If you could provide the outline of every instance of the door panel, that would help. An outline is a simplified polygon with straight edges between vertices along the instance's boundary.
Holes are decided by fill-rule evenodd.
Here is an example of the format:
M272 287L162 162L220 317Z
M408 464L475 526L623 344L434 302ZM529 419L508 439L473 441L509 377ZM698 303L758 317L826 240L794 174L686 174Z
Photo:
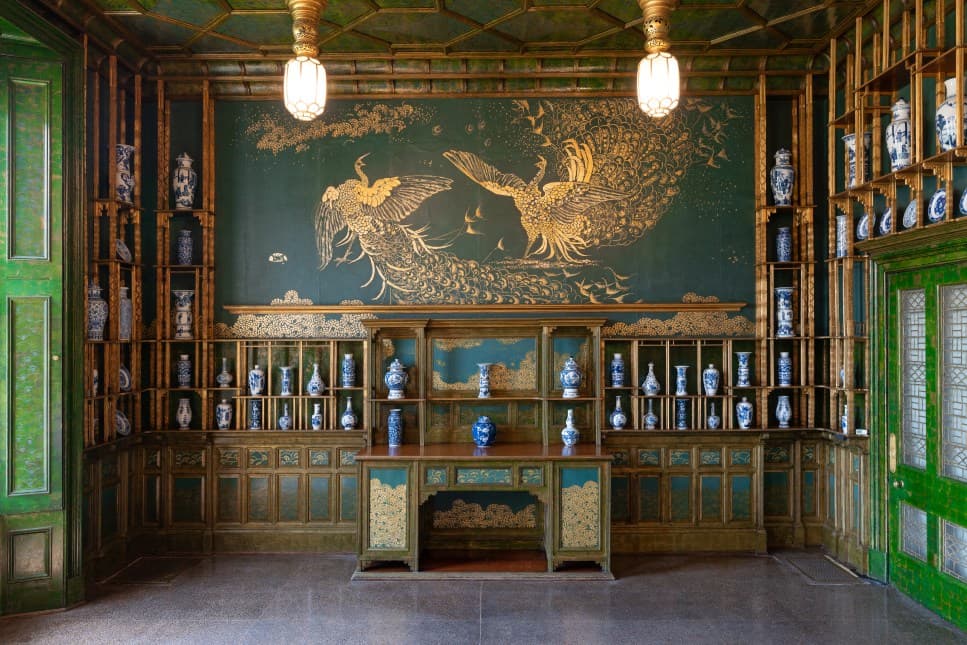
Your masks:
M890 579L900 589L962 626L967 620L967 439L967 302L967 268L945 267L895 273L888 276L889 319L888 324L888 445L900 447L889 451L888 464L889 475Z

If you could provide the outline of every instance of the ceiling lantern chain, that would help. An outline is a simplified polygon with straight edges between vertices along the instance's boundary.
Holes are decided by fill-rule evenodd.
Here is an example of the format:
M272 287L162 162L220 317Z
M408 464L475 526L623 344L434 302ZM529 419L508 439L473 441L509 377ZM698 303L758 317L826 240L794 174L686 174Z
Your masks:
M669 18L671 13L678 5L678 0L637 0L643 12L646 56L639 63L637 79L637 97L640 108L648 115L657 118L666 116L678 106L680 94L680 78L678 60L668 52L671 44L669 39L670 25Z
M325 108L326 96L326 74L324 66L318 61L318 25L326 0L286 0L293 22L293 51L296 56L285 64L284 85L284 103L286 108L297 120L310 121L322 114Z

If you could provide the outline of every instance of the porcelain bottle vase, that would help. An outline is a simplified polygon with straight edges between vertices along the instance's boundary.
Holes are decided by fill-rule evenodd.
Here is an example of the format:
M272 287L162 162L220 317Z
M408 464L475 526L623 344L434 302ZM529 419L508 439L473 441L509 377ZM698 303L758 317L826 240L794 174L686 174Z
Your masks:
M751 427L753 419L753 407L752 403L748 401L746 397L742 397L740 401L736 405L736 413L739 429L748 429Z
M625 366L622 355L621 353L614 353L611 363L611 387L623 387L625 378Z
M119 340L124 341L129 341L132 336L133 314L133 303L128 294L129 289L126 285L119 288Z
M190 388L192 379L192 366L189 354L180 354L179 358L176 362L176 370L177 384L179 388Z
M401 399L405 397L405 388L408 381L408 375L405 368L399 359L394 359L388 368L383 380L388 390L387 399Z
M775 412L779 428L789 428L792 413L789 395L779 395L777 401L777 406Z
M191 402L190 398L180 398L176 412L176 420L180 429L189 429L191 423L192 417Z
M117 144L115 147L115 191L117 201L128 204L133 203L133 197L135 189L135 178L132 171L135 150L134 146L123 144Z
M844 403L843 412L840 421L840 425L842 434L848 434L849 422L849 405Z
M348 353L343 355L340 367L340 381L341 387L346 388L354 387L356 379L356 367L353 355Z
M103 298L101 294L101 288L93 282L88 287L88 291L87 336L88 340L104 341L104 332L108 315L108 304Z
M910 106L905 99L901 98L891 107L892 119L885 129L885 141L890 160L891 171L895 172L908 166L912 163L911 144Z
M770 183L774 199L774 204L778 206L786 206L791 205L795 176L795 171L791 163L791 154L789 150L783 149L779 149L775 154L775 165L770 172Z
M306 385L306 393L310 396L321 396L325 390L325 384L320 375L318 363L313 363L313 371Z
M292 422L288 407L288 403L283 403L283 414L279 417L278 422L278 426L280 430L288 430L291 428Z
M345 430L354 430L358 422L358 417L354 412L352 406L352 397L346 397L346 407L340 418L341 427Z
M219 387L226 388L230 386L233 380L233 375L228 370L228 361L227 357L221 357L222 365L222 369L215 379Z
M181 265L191 265L193 260L193 244L192 233L190 229L182 229L179 232L176 244L176 264Z
M579 430L575 427L573 410L569 409L566 417L565 426L560 433L565 447L572 447L578 443L580 436Z
M710 412L707 418L707 427L712 430L715 430L719 428L721 424L721 417L716 414L716 407L714 401L710 403Z
M192 209L194 204L194 200L197 183L197 174L192 167L193 160L185 151L176 158L177 165L172 174L172 185L176 209Z
M293 368L292 366L280 366L281 377L280 378L280 396L290 396L294 395L292 378Z
M644 426L646 430L652 430L656 429L659 419L655 413L653 407L654 399L648 399L648 409L643 418Z
M193 334L192 329L193 325L192 302L194 294L194 290L173 290L172 293L175 298L175 314L174 321L175 331L174 338L182 340L193 339Z
M390 448L398 447L402 446L403 440L403 422L401 409L392 409L389 413L387 422L388 436L388 444Z
M573 357L568 357L565 361L564 365L559 374L560 382L563 389L563 398L574 398L578 397L582 378L581 370Z
M311 415L310 422L312 430L317 431L322 429L323 423L322 415L321 410L321 404L315 403L313 406L313 414Z
M687 373L688 365L675 365L676 373L676 395L680 396L684 396L688 394L687 389Z
M661 387L654 371L654 363L650 362L648 364L648 371L641 385L641 390L645 396L656 396L661 392Z
M265 373L258 364L255 364L253 368L249 371L247 382L249 392L251 396L258 396L263 393L265 386Z
M702 373L702 378L703 388L706 396L716 396L717 394L720 382L720 370L717 369L714 364L709 363L706 369Z
M489 416L480 415L472 427L472 438L476 446L481 447L488 447L494 444L496 436L496 426Z
M232 425L233 407L226 399L221 399L220 403L216 407L216 428L222 430L230 429Z
M946 98L938 107L936 111L936 130L940 151L948 151L957 146L957 110L956 106L957 82L956 77L946 79L944 83ZM963 105L961 111L961 128L967 133L967 119L964 119ZM967 104L967 92L965 92L964 103ZM963 142L967 145L967 135Z
M609 416L609 422L614 430L620 430L624 428L627 422L627 417L622 409L620 396L616 396L615 399L616 400L615 407Z
M490 368L493 363L477 363L479 380L478 387L478 398L489 398L491 394L490 389Z

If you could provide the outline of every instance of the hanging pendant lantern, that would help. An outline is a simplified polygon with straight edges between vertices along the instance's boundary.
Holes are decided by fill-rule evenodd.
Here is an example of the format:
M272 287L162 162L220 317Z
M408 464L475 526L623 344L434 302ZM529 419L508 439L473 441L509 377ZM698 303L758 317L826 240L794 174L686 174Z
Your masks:
M638 0L643 12L647 55L639 62L637 80L637 97L639 105L643 112L655 118L665 117L678 106L680 95L680 73L677 59L667 51L671 47L668 38L670 13L677 5L677 0Z
M324 113L327 89L325 68L316 57L318 53L318 23L323 7L322 0L288 0L288 7L293 18L294 52L297 56L286 63L284 75L284 106L297 120L310 121Z

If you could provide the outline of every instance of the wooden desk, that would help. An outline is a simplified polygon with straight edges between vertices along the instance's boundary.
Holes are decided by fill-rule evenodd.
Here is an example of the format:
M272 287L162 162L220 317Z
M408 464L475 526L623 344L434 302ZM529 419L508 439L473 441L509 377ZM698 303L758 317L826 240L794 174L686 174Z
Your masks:
M566 448L562 445L544 446L537 444L499 444L489 448L478 448L472 444L437 444L422 446L409 445L398 448L375 446L355 456L361 468L358 556L359 569L363 570L377 562L402 561L414 572L419 570L420 546L419 505L441 491L526 491L541 500L544 511L544 547L549 573L568 562L594 562L607 574L610 570L610 457L591 444Z

